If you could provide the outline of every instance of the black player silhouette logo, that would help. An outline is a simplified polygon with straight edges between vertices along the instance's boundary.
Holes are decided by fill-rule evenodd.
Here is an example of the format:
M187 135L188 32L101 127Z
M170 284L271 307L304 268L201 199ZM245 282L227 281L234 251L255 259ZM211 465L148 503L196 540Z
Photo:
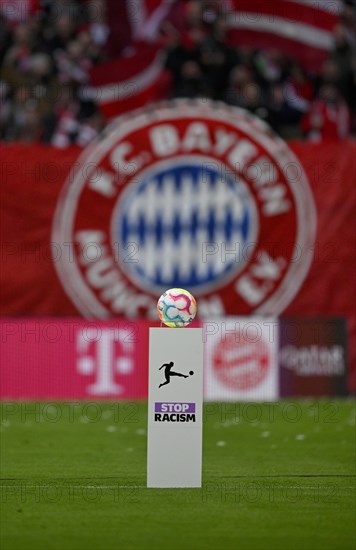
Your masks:
M163 364L159 369L160 371L163 367L165 369L164 374L165 372L165 382L164 382L159 385L159 388L170 383L170 379L172 376L176 376L186 378L188 378L188 375L184 375L184 374L172 371L173 365L174 367L174 362L172 361L169 363ZM189 375L193 375L194 373L195 372L191 371L190 370Z

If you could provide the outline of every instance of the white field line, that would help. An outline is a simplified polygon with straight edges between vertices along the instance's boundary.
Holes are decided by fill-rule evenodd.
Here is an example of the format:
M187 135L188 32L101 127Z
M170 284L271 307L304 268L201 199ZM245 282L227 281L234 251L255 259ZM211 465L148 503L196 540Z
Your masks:
M20 487L31 489L43 489L53 487L61 487L71 489L79 488L84 489L128 489L147 488L146 485L102 485L103 486L95 485L61 485L50 483L47 485L26 485L28 484L20 485L0 485L0 489L3 488L15 488ZM314 485L310 486L298 485L273 485L272 487L277 490L292 489L325 489L329 490L331 486L327 486ZM355 490L355 486L339 487L338 485L337 489L339 490L346 489L351 490ZM230 488L234 486L233 484L230 486L223 486L223 488ZM267 489L271 489L271 486L268 486ZM204 485L200 488L204 490ZM260 487L262 489L264 488Z
M0 485L0 489L3 488L15 488L19 487L31 489L42 489L54 487L58 487L72 489L76 488L89 489L108 489L127 488L125 489L147 488L146 485L106 485L99 486L91 485L78 485L74 484L74 485L65 484L61 485L53 483L49 483L48 485L27 485L29 484Z

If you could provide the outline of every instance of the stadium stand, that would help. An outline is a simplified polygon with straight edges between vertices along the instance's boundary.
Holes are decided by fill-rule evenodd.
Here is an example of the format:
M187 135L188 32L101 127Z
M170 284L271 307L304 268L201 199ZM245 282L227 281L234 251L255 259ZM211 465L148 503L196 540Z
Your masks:
M355 19L355 4L349 1L342 3L332 30L332 46L325 59L317 68L300 61L271 43L271 47L254 48L247 44L230 44L227 20L232 1L224 0L220 2L189 0L164 3L163 8L143 24L144 13L130 13L130 3L98 0L93 1L39 0L8 2L1 0L0 34L1 38L1 138L5 141L45 142L63 148L74 143L84 147L102 130L108 116L98 99L85 92L93 82L93 75L108 63L118 62L118 82L121 78L122 62L129 61L136 50L141 55L148 43L156 45L161 56L162 70L165 63L165 84L158 95L141 97L138 106L157 97L206 97L220 100L249 110L270 124L274 130L285 138L305 138L313 141L338 140L355 133L356 94Z

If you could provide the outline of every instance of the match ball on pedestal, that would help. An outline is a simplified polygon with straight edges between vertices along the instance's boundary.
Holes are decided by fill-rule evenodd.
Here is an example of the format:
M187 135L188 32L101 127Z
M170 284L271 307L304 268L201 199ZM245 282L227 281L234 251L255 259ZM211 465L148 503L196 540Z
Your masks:
M196 300L191 293L184 289L178 288L173 288L164 292L159 299L157 303L157 313L162 323L171 328L181 328L190 324L196 316L197 308Z

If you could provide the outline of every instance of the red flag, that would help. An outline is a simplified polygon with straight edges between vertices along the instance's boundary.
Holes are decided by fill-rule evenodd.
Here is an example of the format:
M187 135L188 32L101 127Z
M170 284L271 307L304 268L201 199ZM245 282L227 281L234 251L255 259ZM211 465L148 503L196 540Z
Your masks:
M231 0L226 8L226 19L230 29L229 36L230 44L242 46L277 48L289 54L311 69L317 69L332 47L333 42L332 31L339 18L343 4L338 0L331 2L316 2L312 0Z
M138 44L130 55L112 60L96 67L92 70L90 96L98 102L106 118L110 118L157 100L166 98L169 93L170 78L163 65L164 58L158 44Z
M177 0L126 0L126 7L128 19L131 29L132 36L136 40L144 40L149 41L157 39L161 22L168 16Z

